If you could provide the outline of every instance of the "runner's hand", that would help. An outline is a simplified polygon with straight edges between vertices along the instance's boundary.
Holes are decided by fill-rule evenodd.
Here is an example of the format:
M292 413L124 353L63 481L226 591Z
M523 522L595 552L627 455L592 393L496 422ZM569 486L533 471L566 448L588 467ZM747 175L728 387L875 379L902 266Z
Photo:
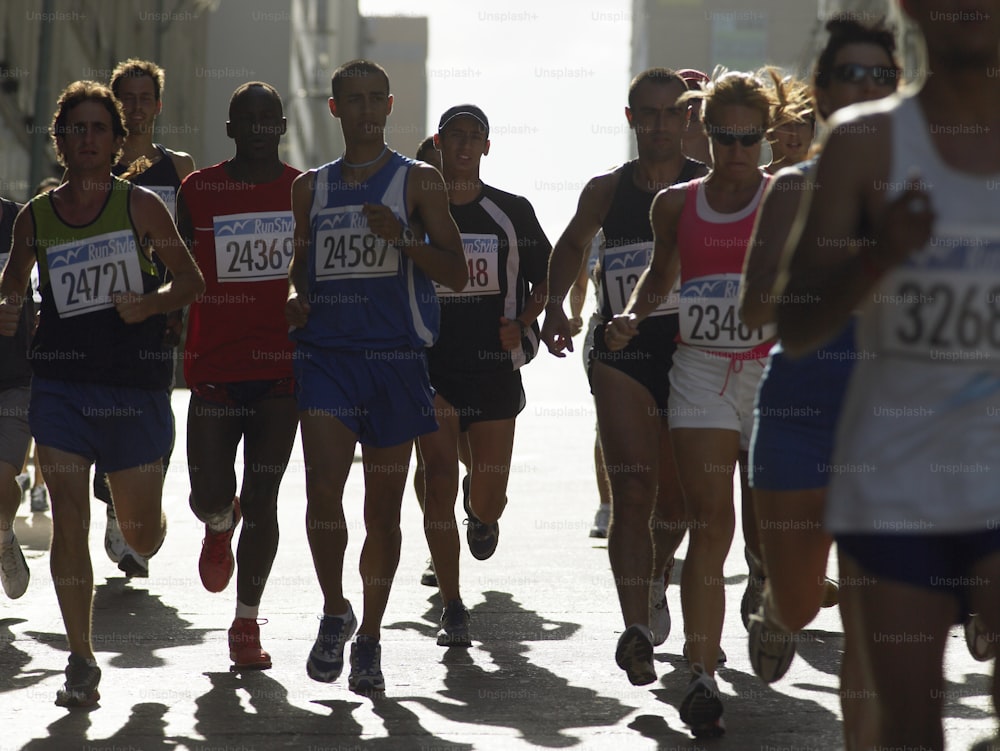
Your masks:
M881 271L885 271L906 259L910 254L926 245L931 236L935 217L929 195L919 188L921 183L919 176L912 180L913 184L895 199L886 205L876 237L878 242L875 247L861 250L868 255L866 260Z
M574 351L572 340L572 329L562 308L553 306L546 309L545 316L541 332L541 337L551 354L560 358L565 358L564 350Z
M296 328L305 328L311 308L308 302L304 298L300 298L297 293L291 293L286 301L285 310L285 314L286 320L291 327Z
M126 324L135 324L140 323L148 318L150 313L147 309L146 296L130 291L114 295L113 294L112 299L119 315Z
M604 337L606 345L610 351L618 351L625 348L629 342L638 332L638 325L634 314L618 314L605 327Z
M0 336L12 336L16 334L22 306L9 299L5 298L0 300Z
M500 316L500 324L499 335L501 347L504 351L511 351L517 349L521 344L522 331L521 327L516 320L510 319Z
M403 225L389 207L381 204L365 203L362 208L362 213L367 219L369 227L372 233L391 244L401 239L403 231Z

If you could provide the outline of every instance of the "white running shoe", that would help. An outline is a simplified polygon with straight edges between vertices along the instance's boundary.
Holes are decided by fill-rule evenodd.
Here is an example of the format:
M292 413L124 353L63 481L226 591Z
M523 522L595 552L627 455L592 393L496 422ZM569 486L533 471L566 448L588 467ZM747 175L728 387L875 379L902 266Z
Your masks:
M12 599L17 599L24 594L28 586L30 573L15 535L9 544L0 544L0 583L6 595Z

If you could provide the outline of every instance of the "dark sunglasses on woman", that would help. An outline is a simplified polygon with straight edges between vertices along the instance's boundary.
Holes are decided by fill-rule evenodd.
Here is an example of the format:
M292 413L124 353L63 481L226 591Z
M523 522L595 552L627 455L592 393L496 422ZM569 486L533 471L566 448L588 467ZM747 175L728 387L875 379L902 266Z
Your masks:
M878 86L896 88L900 72L896 67L879 65L869 66L856 63L845 63L834 67L832 71L835 78L842 83L853 84L861 83L866 77L871 79Z
M738 141L744 147L749 148L760 142L763 136L763 131L741 132L732 132L725 129L714 127L708 127L706 130L711 138L719 144L723 146L730 146Z

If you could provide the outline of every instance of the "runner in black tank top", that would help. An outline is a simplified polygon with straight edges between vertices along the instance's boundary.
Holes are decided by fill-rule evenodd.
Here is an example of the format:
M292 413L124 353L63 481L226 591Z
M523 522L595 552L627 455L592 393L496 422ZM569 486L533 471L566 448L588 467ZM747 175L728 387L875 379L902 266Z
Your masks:
M666 408L666 387L677 317L665 309L650 320L649 335L635 346L612 356L604 345L603 328L596 331L590 375L612 495L612 524L609 530L609 554L626 629L618 643L615 659L635 686L654 682L653 645L665 641L670 628L665 591L674 552L685 534L683 502L674 465ZM623 309L653 250L648 210L656 191L684 179L705 174L705 168L685 158L680 145L689 111L675 102L686 90L684 82L669 69L651 69L633 79L626 114L630 127L635 130L638 159L590 181L581 196L576 214L554 249L549 272L550 298L542 335L551 352L561 357L563 348L572 350L570 325L562 309L563 298L577 273L592 239L603 225L607 243L602 260L603 306L606 317Z
M182 181L195 167L193 159L186 153L173 151L152 141L156 119L162 107L164 70L153 62L133 59L120 62L112 73L110 85L115 96L122 104L128 131L121 160L111 168L113 174L154 191L166 204L172 216L176 218L176 195ZM105 552L128 577L148 578L148 560L131 549L125 541L115 517L105 476L95 472L93 487L95 497L107 504L107 523L105 535ZM167 315L164 343L174 348L180 341L183 322L183 311L174 311ZM167 281L166 267L155 252L153 258L162 281ZM131 165L140 157L151 164L137 173ZM164 477L172 452L173 443L164 459Z

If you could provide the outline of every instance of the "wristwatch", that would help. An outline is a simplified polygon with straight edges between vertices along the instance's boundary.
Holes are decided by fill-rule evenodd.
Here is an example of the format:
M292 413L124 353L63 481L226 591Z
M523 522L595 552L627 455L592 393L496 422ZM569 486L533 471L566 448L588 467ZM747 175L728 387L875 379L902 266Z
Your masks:
M400 248L407 247L411 247L418 243L418 238L415 232L408 226L404 226L399 239L393 244Z

